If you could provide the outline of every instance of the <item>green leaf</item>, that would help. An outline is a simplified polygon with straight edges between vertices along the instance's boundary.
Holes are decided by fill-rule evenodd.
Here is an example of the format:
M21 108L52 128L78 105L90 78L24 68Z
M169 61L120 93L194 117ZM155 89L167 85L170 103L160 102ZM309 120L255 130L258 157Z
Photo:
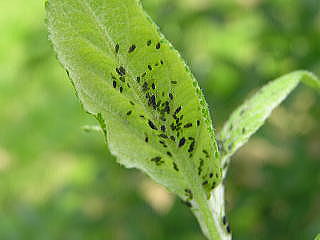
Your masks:
M207 199L211 191L219 184L221 177L220 158L207 105L195 79L177 52L159 31L157 27L145 13L137 0L49 0L46 5L49 35L59 60L67 71L84 109L96 117L105 133L111 153L115 155L120 163L129 168L139 168L156 181L181 197L195 211L204 232L211 238L218 236L214 221L208 209Z
M315 240L320 240L320 234L318 234L315 238Z
M218 137L219 140L220 150L222 157L222 163L226 164L227 159L238 149L247 142L250 137L261 127L274 108L278 106L299 83L301 81L313 88L320 90L320 82L315 75L306 71L296 71L283 76L269 83L260 90L252 97L250 98L234 111L228 120L224 125Z

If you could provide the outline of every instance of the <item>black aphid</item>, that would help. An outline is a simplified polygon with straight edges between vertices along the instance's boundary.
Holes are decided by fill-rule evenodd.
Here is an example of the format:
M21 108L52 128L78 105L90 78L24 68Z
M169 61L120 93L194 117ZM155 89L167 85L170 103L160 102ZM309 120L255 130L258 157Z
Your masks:
M159 41L156 45L156 49L160 49L161 45Z
M136 79L137 82L140 83L140 78L139 75Z
M172 101L173 100L173 96L172 93L169 93L169 97Z
M144 72L141 76L141 77L145 77L146 76L146 72Z
M160 165L164 162L160 160L162 159L162 158L158 156L153 158L152 157L151 161L156 163L156 165Z
M147 46L150 46L152 42L153 41L149 40L147 42Z
M184 145L186 141L184 137L180 139L178 147L182 147Z
M119 51L119 44L116 44L115 47L115 53L118 53Z
M136 44L135 46L134 44L130 46L128 52L129 53L133 52L136 48Z
M182 107L180 106L175 110L175 114L177 114L181 111Z
M145 91L147 91L149 88L147 82L144 82L142 90Z
M179 171L177 164L174 162L173 161L173 166L174 170Z
M164 134L161 134L158 136L166 139L168 138L168 136Z
M172 153L168 151L167 154L168 156L172 157Z
M152 66L150 65L148 65L148 69L151 71L152 70Z
M200 120L197 120L197 126L200 126Z
M188 200L192 200L193 198L193 194L191 190L190 189L186 189L184 190L186 195L188 199Z
M116 81L113 81L113 87L116 88Z
M192 142L191 143L188 150L189 153L193 151L194 150L195 142L194 141Z
M132 114L132 110L130 110L126 113L128 116Z
M121 94L123 91L123 87L121 85L119 89L120 91Z
M231 228L229 224L226 226L227 233L228 231L229 235L231 232Z
M145 138L145 142L148 143L149 139L147 135Z
M120 76L120 78L119 79L123 82L125 82L125 77L124 76Z
M213 173L210 173L209 176L211 179L213 177Z
M163 124L161 127L161 131L165 132L166 130L166 128Z
M156 84L152 83L152 89L155 89L155 85Z
M148 123L151 128L155 130L159 130L158 129L155 125L151 120L148 120Z
M177 84L177 81L171 81L172 84Z
M224 217L223 215L222 220L223 225L226 225L227 224L227 220L225 215Z
M204 186L208 184L208 181L205 181L201 184Z
M133 103L135 102L129 101L131 105L136 105Z
M188 123L184 125L184 128L188 128L192 127L192 123Z
M163 65L164 64L163 60L160 60L161 65Z
M126 71L124 67L122 66L118 67L120 68L116 68L116 72L121 76L125 75L126 73Z

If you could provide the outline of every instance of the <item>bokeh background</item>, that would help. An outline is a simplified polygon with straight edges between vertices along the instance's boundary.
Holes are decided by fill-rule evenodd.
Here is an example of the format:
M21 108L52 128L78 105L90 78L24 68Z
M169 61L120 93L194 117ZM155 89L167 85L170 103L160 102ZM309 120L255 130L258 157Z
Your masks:
M0 240L199 240L204 240L197 223L188 209L176 199L137 170L128 170L117 164L109 152L100 133L82 131L82 126L97 122L82 110L64 71L56 60L47 38L43 0L1 0L0 6ZM160 26L165 35L182 54L198 79L210 106L215 127L218 132L229 113L248 96L271 79L293 70L300 69L311 70L320 76L320 0L142 0L148 12ZM227 182L227 214L236 240L291 240L312 239L320 229L320 95L301 85L272 115L267 123L233 159Z

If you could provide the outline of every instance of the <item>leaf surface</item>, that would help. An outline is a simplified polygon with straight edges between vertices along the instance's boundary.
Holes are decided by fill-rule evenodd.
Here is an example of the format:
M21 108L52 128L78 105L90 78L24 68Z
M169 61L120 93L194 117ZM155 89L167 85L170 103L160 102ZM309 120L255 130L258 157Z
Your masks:
M306 71L296 71L283 76L269 83L260 90L253 96L247 100L232 113L230 117L224 125L218 137L219 141L220 150L222 158L222 163L225 164L228 158L234 154L236 150L246 143L251 136L260 128L271 113L274 108L278 106L299 83L302 82L311 87L320 91L320 82L315 75Z
M132 0L49 0L46 5L48 26L51 40L59 60L67 71L78 96L86 111L96 116L106 136L110 151L115 155L120 163L127 167L141 169L159 183L164 185L171 191L177 194L189 204L194 200L193 208L200 203L220 181L222 175L220 166L218 150L207 105L195 79L177 52L159 31L157 27L145 13L138 1Z

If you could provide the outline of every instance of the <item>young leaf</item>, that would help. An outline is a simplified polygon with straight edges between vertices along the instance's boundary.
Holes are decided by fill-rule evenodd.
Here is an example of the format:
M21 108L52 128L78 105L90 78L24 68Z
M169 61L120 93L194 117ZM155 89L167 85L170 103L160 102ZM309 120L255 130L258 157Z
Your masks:
M252 97L234 111L228 120L224 125L218 137L222 158L221 162L225 164L228 158L238 149L247 142L251 135L255 133L263 124L266 119L271 113L274 108L278 106L299 83L300 81L316 89L320 90L320 82L315 75L306 71L296 71L283 76L269 83L260 90Z
M156 26L144 12L138 1L134 0L49 0L46 5L50 37L59 60L65 68L86 111L96 116L105 132L110 151L115 155L120 163L129 168L139 168L156 181L178 195L195 211L204 232L211 238L219 239L213 218L208 210L207 201L210 191L219 184L222 173L220 166L218 150L207 105L197 83L177 52L161 34Z
M320 234L318 234L315 238L315 240L320 240Z

